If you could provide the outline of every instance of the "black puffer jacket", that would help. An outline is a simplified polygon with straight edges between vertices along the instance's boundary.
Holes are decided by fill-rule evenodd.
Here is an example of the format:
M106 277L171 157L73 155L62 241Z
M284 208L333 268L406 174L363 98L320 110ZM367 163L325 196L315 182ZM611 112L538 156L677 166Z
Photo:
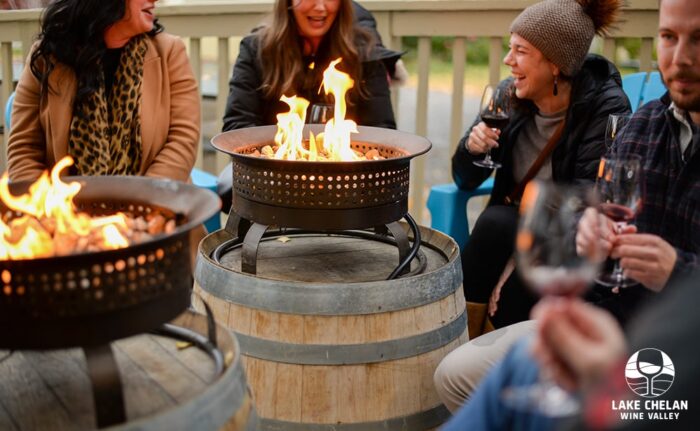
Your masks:
M288 111L289 107L278 99L281 95L271 99L265 98L260 88L262 84L262 66L258 56L259 44L259 33L255 32L242 40L238 57L229 84L230 89L223 124L224 131L256 126L277 124L276 114ZM362 125L396 129L396 125L391 103L387 71L385 64L388 49L373 49L369 59L363 62L362 82L369 95L366 99L360 98L355 90L351 89L348 93L351 102L348 107L347 116ZM306 66L313 61L318 62L313 69L305 68L306 72L322 74L332 59L324 58L324 43L322 43L316 58L305 57ZM301 89L295 94L314 103L327 103L332 100L319 93L317 88ZM401 55L392 51L397 57ZM265 67L274 67L272 64Z
M604 135L609 114L631 112L629 101L622 89L620 74L614 65L601 56L588 55L582 69L573 80L571 103L567 111L564 131L552 154L552 179L557 182L570 183L595 180L600 157L605 153ZM513 176L513 148L517 143L519 134L522 128L536 113L536 106L529 101L519 100L512 112L509 124L502 132L499 141L499 148L492 150L492 159L500 160L503 166L496 174L494 187L489 204L503 204L505 199L516 186ZM473 156L465 149L471 127L460 141L452 160L452 176L459 189L471 190L476 188L491 174L491 170L473 165L472 161L483 158L483 155ZM500 86L509 85L513 78L509 78L501 82ZM472 127L481 121L478 116Z

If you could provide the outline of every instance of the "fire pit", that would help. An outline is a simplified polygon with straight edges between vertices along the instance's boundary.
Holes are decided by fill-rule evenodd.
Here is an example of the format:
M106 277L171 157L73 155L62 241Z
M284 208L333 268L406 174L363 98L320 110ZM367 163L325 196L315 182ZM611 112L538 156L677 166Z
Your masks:
M250 155L262 147L271 144L277 130L277 126L265 126L225 132L214 137L211 143L216 149L231 155L233 182L231 213L226 228L229 232L237 234L236 240L222 244L213 254L215 260L232 247L243 244L242 271L255 275L258 244L270 225L286 228L296 228L317 231L333 231L374 228L383 236L390 231L399 249L399 265L389 278L406 273L410 262L418 253L420 234L415 223L408 214L408 199L411 159L428 151L432 146L426 138L394 130L370 127L358 127L359 133L353 135L352 147L363 152L375 149L386 159L341 162L299 161L269 159ZM405 216L416 239L412 248L404 231L395 222ZM308 125L303 128L306 137L311 132L316 136L323 131L323 125Z
M179 222L173 233L156 236L150 240L121 249L28 260L0 261L0 349L40 349L99 345L115 339L150 330L182 313L190 302L191 274L189 232L218 210L218 201L213 193L193 186L172 181L137 177L78 177L69 179L85 184L75 201L79 209L93 215L103 215L123 211L137 216L156 211L172 213ZM9 186L13 194L24 193L30 183L14 183ZM7 206L0 203L2 214L8 214Z
M364 228L382 225L401 219L408 211L409 170L411 159L427 152L431 147L430 141L422 137L394 130L358 126L359 134L353 134L353 146L357 148L372 148L378 150L385 160L342 162L314 162L265 159L248 155L261 147L271 143L276 131L277 126L265 126L225 132L212 138L212 145L218 150L231 155L233 166L233 189L232 210L245 219L262 224L311 229L327 229L332 230ZM306 125L305 132L321 133L324 127L320 125Z

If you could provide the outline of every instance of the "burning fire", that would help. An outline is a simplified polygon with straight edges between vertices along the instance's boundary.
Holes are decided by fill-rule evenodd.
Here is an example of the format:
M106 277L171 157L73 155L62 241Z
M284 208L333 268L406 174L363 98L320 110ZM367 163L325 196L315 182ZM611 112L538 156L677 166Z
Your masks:
M326 95L332 94L334 99L334 117L326 123L324 131L315 136L311 133L308 143L305 147L302 133L309 101L297 96L288 97L284 96L280 99L290 107L289 112L278 115L278 130L274 139L277 149L266 147L262 149L262 154L276 159L318 161L350 161L366 159L381 158L375 149L372 155L360 155L351 148L351 133L358 133L356 123L352 120L345 118L346 112L345 94L355 83L349 75L336 69L335 66L343 60L339 58L332 62L324 72L322 87Z
M0 218L0 260L9 260L28 259L70 254L76 249L75 245L82 239L88 239L101 250L122 248L128 246L129 242L123 232L127 229L126 215L120 213L110 216L93 218L86 214L77 212L73 204L73 199L81 189L81 185L76 182L64 183L59 176L61 171L73 164L73 160L68 156L62 159L55 165L50 174L46 170L37 181L30 186L28 193L18 196L12 195L9 190L7 172L0 179L0 197L9 209L24 214L6 221Z

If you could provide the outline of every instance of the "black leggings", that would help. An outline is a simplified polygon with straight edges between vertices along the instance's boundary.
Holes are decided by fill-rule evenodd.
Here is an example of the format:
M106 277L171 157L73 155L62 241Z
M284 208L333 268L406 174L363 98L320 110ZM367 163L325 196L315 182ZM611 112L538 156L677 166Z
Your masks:
M499 205L494 205L486 208L479 217L473 229L469 240L462 254L462 265L464 277L464 291L467 301L478 303L488 303L490 297L508 260L513 254L518 221L518 210L514 207ZM530 311L537 300L536 296L528 289L516 270L505 283L502 289L495 316L491 317L491 321L497 328L528 319Z

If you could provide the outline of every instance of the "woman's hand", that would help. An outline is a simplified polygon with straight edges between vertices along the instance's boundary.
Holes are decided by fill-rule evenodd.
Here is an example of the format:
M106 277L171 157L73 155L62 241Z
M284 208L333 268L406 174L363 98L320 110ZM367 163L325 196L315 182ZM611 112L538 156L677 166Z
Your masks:
M490 149L498 147L498 141L501 131L498 129L489 128L484 122L479 122L476 126L472 127L466 145L467 150L473 155L479 155L488 152Z

